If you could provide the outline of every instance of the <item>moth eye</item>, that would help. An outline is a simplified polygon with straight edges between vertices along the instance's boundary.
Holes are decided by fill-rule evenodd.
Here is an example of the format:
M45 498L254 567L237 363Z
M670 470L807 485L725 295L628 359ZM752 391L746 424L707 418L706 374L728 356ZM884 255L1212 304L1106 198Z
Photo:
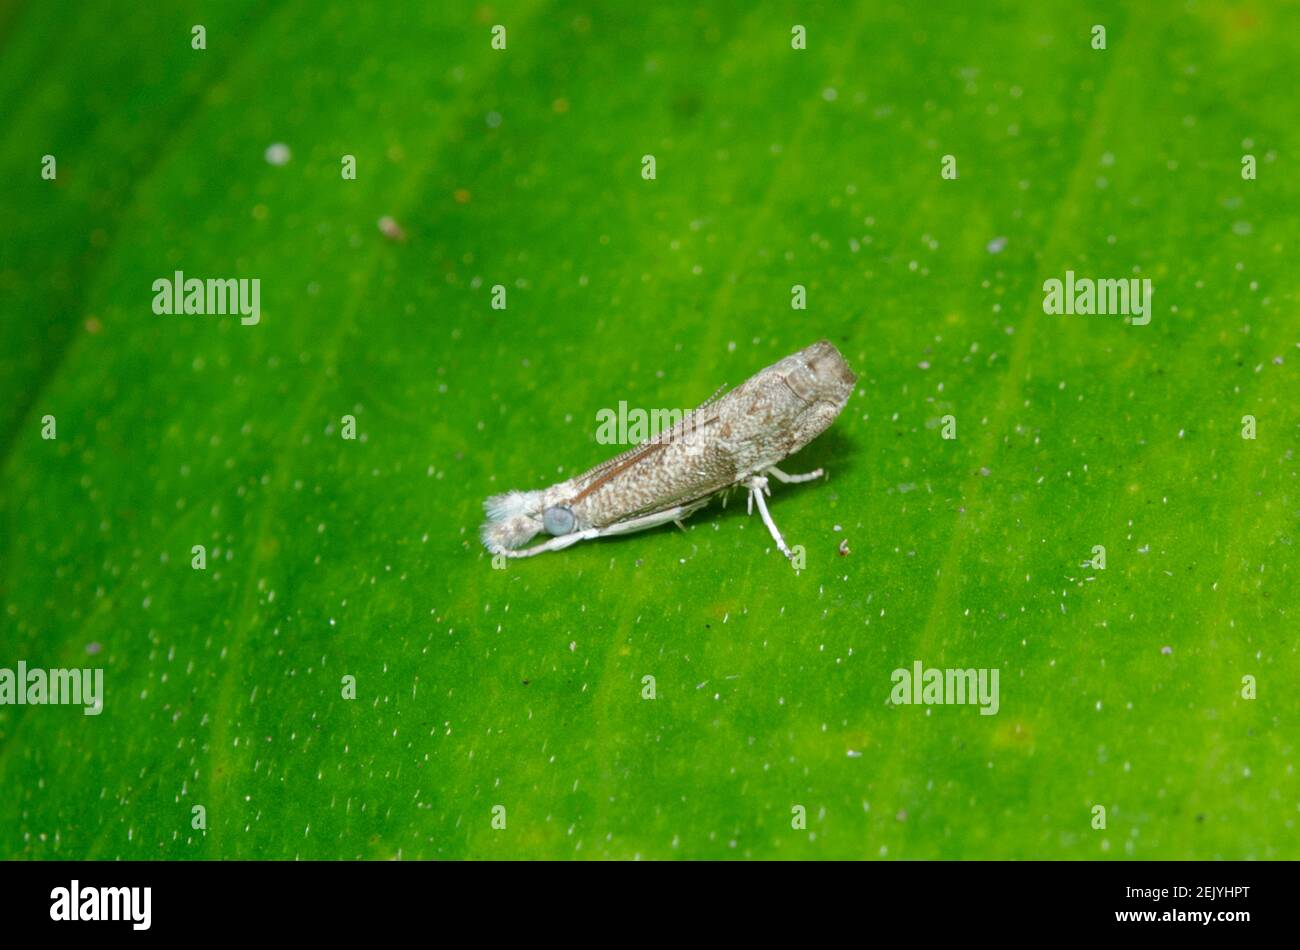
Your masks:
M545 531L552 536L559 536L571 533L574 529L575 523L575 517L569 508L561 506L551 506L543 511L543 526Z

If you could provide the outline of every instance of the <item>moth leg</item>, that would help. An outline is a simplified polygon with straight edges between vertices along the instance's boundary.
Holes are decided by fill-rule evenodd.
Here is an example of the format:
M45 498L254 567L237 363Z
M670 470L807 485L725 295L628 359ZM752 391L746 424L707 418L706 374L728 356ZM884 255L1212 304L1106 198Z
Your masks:
M685 530L680 521L707 503L706 500L685 505L678 506L634 518L599 529L594 529L599 537L621 535L649 529L672 521Z
M501 548L492 551L493 554L500 554L513 558L529 557L550 551L562 550L581 541L595 538L600 536L600 530L593 528L555 537L541 544L521 550Z
M820 468L806 474L795 475L787 474L774 466L770 466L766 471L775 477L780 481L787 484L807 482L822 477L825 473L824 469Z
M601 537L625 534L648 529L669 522L675 522L681 527L680 521L707 503L708 499L667 509L601 528L591 528L551 538L544 543L520 550L502 548L491 552L514 558L531 557L545 552L562 550L582 541Z
M768 529L778 548L788 559L792 559L793 555L780 532L771 517L764 499L764 493L770 494L766 477L760 476L752 476L746 484L749 489L749 510L752 514L753 503L757 502L761 518Z

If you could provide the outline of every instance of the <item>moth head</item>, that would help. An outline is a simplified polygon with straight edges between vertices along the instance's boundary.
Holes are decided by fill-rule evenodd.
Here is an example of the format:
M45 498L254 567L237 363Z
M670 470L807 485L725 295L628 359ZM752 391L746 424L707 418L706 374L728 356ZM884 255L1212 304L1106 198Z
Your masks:
M576 522L574 514L569 507L562 505L553 505L543 510L543 529L552 536L559 536L571 533L574 529Z
M490 497L483 504L488 519L479 531L483 543L493 554L522 547L545 528L541 512L543 491L512 491Z

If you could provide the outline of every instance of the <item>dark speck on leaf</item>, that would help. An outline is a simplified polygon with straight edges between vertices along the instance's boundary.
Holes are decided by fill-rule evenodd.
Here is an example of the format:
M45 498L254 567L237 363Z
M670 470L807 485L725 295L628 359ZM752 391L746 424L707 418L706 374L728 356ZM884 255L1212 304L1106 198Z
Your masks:
M701 104L699 97L692 93L681 93L674 96L671 102L671 108L677 115L689 119L699 112Z

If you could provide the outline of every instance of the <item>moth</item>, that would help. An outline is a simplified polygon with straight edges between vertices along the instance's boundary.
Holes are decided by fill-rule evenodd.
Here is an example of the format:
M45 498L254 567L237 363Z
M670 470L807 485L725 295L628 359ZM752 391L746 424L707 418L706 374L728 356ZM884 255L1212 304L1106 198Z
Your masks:
M720 493L739 486L748 490L748 510L751 515L755 504L778 549L789 559L792 553L770 515L764 496L770 496L769 476L783 483L807 482L825 475L822 469L796 476L777 469L777 464L809 443L831 425L851 397L857 378L834 345L822 339L764 369L724 395L716 394L670 429L577 476L544 489L508 492L490 497L483 503L488 520L481 528L482 543L491 553L520 558L563 549L582 541L640 531L671 522L678 525ZM541 532L550 536L548 541L524 548Z

